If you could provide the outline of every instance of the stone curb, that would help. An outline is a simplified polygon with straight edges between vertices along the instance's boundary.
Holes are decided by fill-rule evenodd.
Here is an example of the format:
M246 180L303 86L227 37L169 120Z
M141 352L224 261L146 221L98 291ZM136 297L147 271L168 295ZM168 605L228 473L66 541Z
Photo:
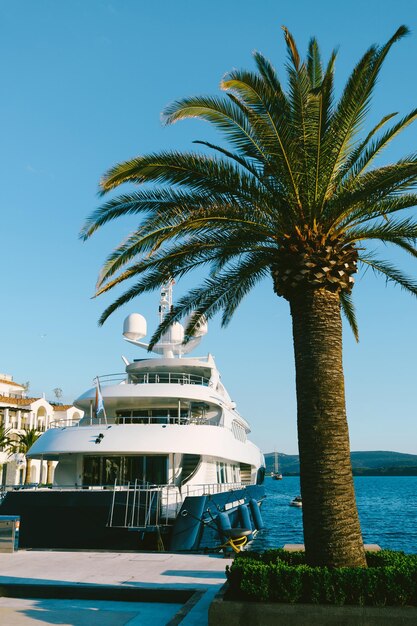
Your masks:
M147 602L185 604L197 593L195 589L152 588L140 587L116 586L88 584L61 585L45 584L19 584L9 583L0 585L0 597L23 598L75 599L105 600L135 602Z
M222 623L231 626L238 626L246 624L253 626L306 626L348 626L415 626L417 622L417 607L371 607L300 604L288 604L234 601L223 599L228 588L228 583L225 583L215 597L209 608L209 615L208 626L217 626Z

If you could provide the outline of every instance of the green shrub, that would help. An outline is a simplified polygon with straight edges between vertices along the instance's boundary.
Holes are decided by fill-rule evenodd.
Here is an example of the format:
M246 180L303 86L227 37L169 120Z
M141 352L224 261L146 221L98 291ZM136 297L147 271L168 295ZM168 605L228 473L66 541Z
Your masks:
M383 551L375 553L367 553L368 568L340 568L310 567L305 562L304 552L287 552L283 550L270 550L263 553L242 552L234 561L231 567L226 569L229 586L228 598L251 601L348 605L392 606L413 605L417 606L417 555L409 555L402 552Z

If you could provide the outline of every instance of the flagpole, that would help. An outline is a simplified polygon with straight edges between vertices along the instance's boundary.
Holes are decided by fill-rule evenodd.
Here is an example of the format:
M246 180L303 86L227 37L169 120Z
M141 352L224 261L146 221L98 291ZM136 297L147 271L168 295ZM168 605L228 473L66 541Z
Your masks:
M95 379L96 383L96 387L95 410L95 414L98 419L100 413L103 412L105 423L107 426L107 417L105 409L103 396L102 393L99 378L98 375Z
M103 395L102 395L100 383L98 377L97 377L99 388L100 395L102 404L102 407L105 423L107 426L107 417L105 408Z

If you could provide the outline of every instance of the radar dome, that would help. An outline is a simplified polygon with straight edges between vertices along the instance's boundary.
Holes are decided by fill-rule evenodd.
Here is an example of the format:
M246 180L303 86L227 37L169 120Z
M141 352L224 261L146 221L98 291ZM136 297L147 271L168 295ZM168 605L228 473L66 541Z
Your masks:
M147 326L146 319L141 315L137 313L131 313L124 321L123 332L123 336L127 339L135 341L140 339L146 336L147 332Z
M184 338L184 329L183 325L177 322L174 322L166 333L165 333L161 339L162 342L175 343L182 343Z

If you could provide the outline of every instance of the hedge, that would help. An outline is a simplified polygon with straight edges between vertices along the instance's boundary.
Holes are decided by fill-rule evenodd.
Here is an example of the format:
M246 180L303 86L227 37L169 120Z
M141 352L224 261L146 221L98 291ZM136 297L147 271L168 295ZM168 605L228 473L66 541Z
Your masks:
M306 565L304 552L287 552L283 550L271 550L263 553L244 552L238 555L231 566L226 568L229 588L226 598L232 600L292 603L300 603L371 606L397 606L410 605L417 606L417 556L393 551L370 552L366 554L368 568L339 568L313 567Z

